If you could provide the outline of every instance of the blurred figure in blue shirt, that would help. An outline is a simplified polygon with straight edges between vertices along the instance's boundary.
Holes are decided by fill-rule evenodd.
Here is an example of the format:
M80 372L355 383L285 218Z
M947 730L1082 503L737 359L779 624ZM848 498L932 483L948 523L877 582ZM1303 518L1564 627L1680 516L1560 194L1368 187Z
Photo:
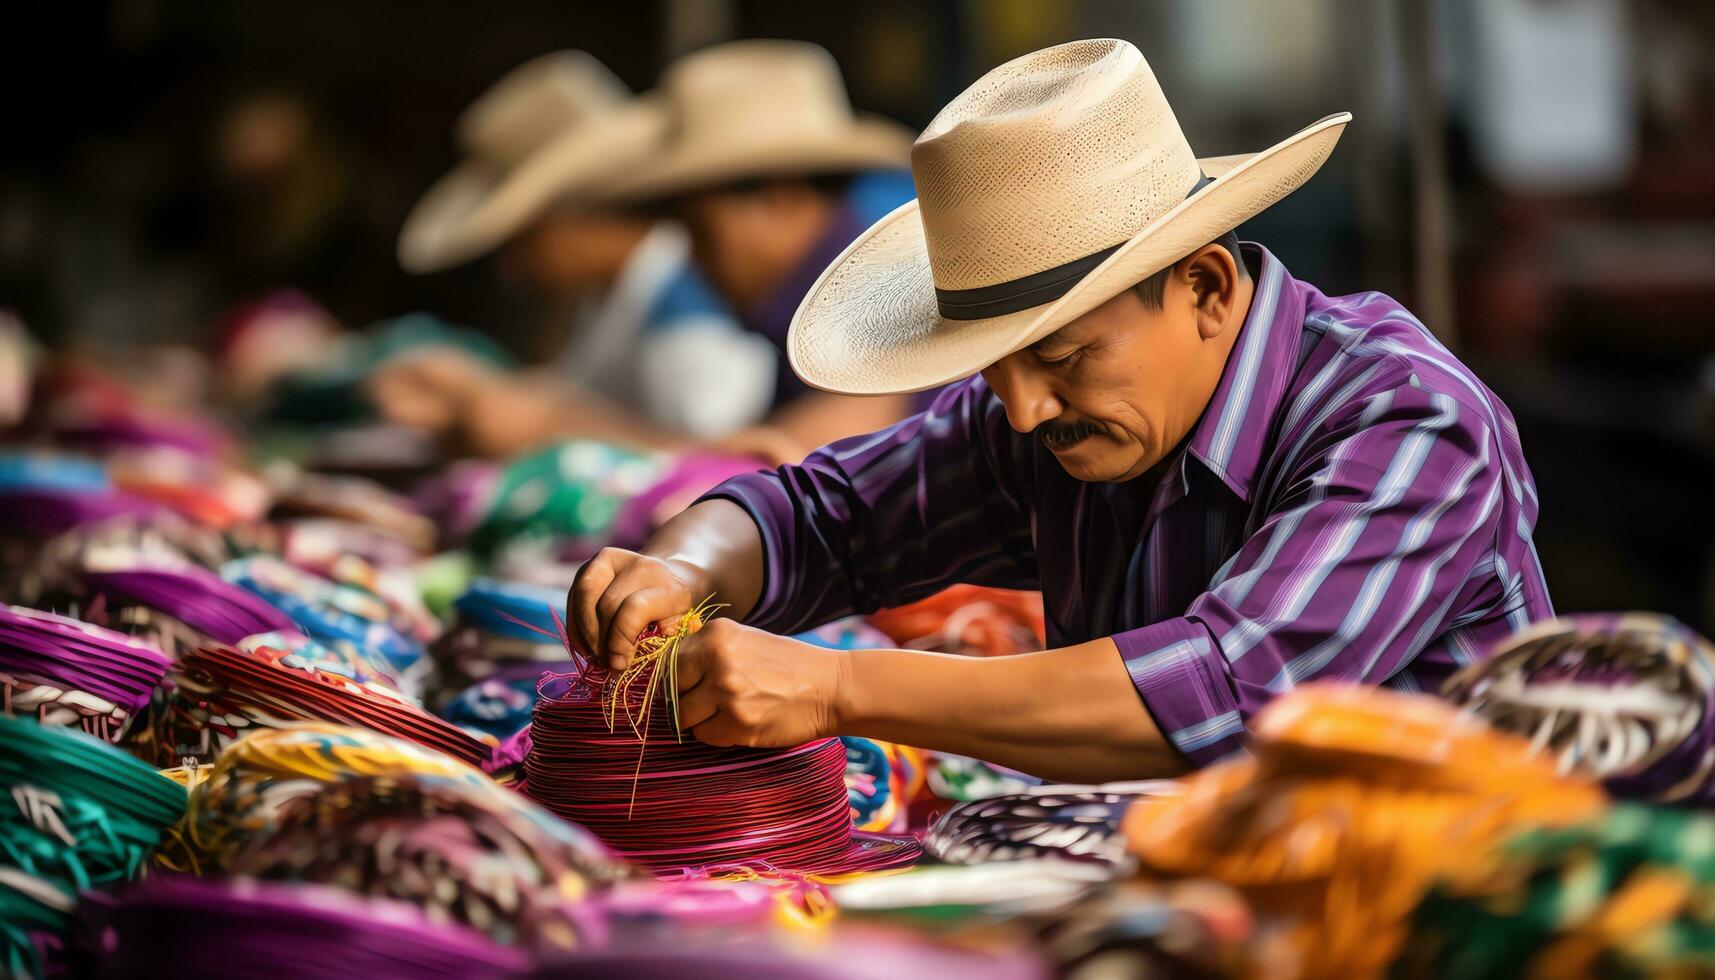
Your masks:
M778 357L773 346L737 325L689 261L689 237L678 224L615 205L603 194L619 176L658 150L665 137L665 115L634 98L609 71L584 52L562 51L531 61L503 78L462 116L457 131L468 158L430 190L409 217L399 240L400 261L410 271L431 273L498 249L500 272L525 286L569 320L566 342L549 368L522 375L507 375L447 347L413 351L377 371L370 388L387 418L450 435L467 451L504 456L559 437L581 436L654 448L716 440L760 421L771 406Z
M653 206L689 228L694 258L712 286L751 332L767 341L776 352L771 410L766 421L728 440L728 445L781 461L795 461L811 449L842 437L883 428L910 413L914 399L907 395L860 398L811 390L792 371L787 350L788 327L802 297L845 247L876 220L915 196L907 166L912 133L890 120L856 114L849 103L837 64L825 50L805 42L754 40L725 44L691 54L668 68L659 87L670 121L666 146L613 189L614 198Z

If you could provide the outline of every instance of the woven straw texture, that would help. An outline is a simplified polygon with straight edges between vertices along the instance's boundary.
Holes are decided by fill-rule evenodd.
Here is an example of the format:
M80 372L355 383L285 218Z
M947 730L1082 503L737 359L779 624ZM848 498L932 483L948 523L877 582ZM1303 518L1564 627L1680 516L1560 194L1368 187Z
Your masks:
M945 108L916 142L912 164L920 197L877 223L828 268L806 297L793 322L787 350L797 373L817 388L859 394L922 390L974 373L1053 331L1242 223L1301 186L1326 161L1351 115L1329 116L1259 154L1196 159L1152 71L1134 46L1118 39L1071 42L1028 55L991 71ZM1057 301L990 319L955 321L940 317L934 290L989 287L1039 273L1118 245L1113 254ZM1188 198L1202 174L1214 179Z

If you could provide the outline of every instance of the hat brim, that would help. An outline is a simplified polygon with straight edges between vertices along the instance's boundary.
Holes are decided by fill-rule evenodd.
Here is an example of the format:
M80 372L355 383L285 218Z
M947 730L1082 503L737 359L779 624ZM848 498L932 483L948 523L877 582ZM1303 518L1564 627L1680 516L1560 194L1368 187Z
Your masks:
M426 274L473 260L503 243L559 201L606 203L605 190L616 176L640 162L665 136L668 118L657 101L643 96L631 104L549 142L508 169L476 161L462 163L433 185L411 212L403 226L397 248L399 261L407 271Z
M876 223L827 268L805 296L791 323L786 351L794 371L813 388L844 394L877 395L926 390L975 374L1004 357L1035 342L1248 220L1305 183L1325 162L1352 116L1344 112L1329 115L1260 153L1200 159L1209 183L1131 238L1057 300L992 319L954 320L940 316L918 203L910 201Z
M885 118L860 115L839 132L817 133L781 132L776 139L763 142L735 139L701 145L670 146L654 160L642 163L632 174L615 182L605 196L610 200L633 203L653 202L742 180L904 168L908 163L913 134L906 128Z

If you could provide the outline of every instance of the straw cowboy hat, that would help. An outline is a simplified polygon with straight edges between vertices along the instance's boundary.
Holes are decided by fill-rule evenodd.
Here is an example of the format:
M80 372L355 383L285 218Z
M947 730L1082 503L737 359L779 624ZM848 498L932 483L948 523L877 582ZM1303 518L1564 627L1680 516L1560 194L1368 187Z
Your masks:
M596 203L613 179L657 148L666 131L666 115L646 97L636 99L607 68L586 52L567 50L544 55L513 70L476 101L459 119L456 134L468 158L434 185L408 216L398 243L399 260L407 270L420 273L439 270L477 257L497 246L558 202Z
M834 261L806 295L791 324L787 347L792 368L811 386L840 393L879 394L927 389L973 374L1054 331L1239 225L1300 187L1326 160L1351 116L1331 114L1262 152L1198 160L1141 52L1123 39L1070 42L1027 55L990 71L940 112L914 144L912 164L918 197L875 224Z
M673 131L663 152L614 185L613 196L631 200L657 199L725 183L758 177L810 175L907 166L912 136L908 129L887 119L854 113L837 64L827 51L811 43L780 40L747 40L715 46L681 58L664 72L659 88Z

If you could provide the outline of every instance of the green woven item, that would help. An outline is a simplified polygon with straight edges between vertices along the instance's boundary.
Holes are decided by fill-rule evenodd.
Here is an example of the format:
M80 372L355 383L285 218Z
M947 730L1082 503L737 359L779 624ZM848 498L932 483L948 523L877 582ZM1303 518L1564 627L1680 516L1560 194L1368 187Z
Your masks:
M129 755L81 732L0 716L0 835L0 955L7 975L41 976L32 934L65 930L80 890L108 887L130 878L156 845L164 829L177 821L186 810L186 789Z
M1438 886L1421 904L1414 920L1413 935L1395 975L1505 978L1565 974L1569 969L1606 977L1715 974L1715 819L1695 812L1618 804L1597 821L1576 827L1528 832L1507 845L1490 870Z
M623 504L652 485L664 473L665 457L641 454L604 443L574 439L528 455L509 463L502 473L491 508L472 535L471 548L478 555L488 559L505 546L522 540L567 538L593 541L603 537L613 524Z

